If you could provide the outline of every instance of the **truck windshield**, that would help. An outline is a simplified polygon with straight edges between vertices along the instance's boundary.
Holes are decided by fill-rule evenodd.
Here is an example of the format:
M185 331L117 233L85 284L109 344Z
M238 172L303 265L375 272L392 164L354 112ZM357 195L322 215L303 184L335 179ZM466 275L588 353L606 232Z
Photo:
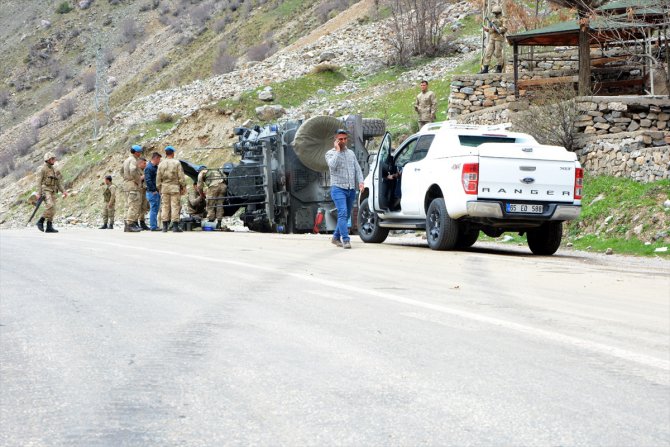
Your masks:
M516 139L511 137L495 136L468 135L459 135L459 141L462 146L475 147L485 143L515 143Z

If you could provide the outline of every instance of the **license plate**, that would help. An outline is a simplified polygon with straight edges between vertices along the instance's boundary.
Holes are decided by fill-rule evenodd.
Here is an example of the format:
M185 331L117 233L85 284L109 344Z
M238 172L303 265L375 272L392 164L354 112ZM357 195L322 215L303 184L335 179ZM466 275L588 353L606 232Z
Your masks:
M508 213L524 213L539 214L543 213L543 205L527 204L514 204L508 203L506 208Z

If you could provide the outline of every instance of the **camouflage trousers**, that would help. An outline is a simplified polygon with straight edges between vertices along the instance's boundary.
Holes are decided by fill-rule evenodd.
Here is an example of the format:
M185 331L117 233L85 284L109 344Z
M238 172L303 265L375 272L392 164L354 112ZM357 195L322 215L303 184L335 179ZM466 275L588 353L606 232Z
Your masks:
M140 212L141 203L140 190L132 190L126 192L126 209L125 222L137 222Z
M42 205L43 209L42 217L47 220L52 221L55 215L56 209L56 193L49 191L43 191L44 200Z
M150 210L150 205L148 200L146 196L146 191L145 189L140 191L141 199L141 203L139 213L139 219L144 220L147 214Z
M181 194L177 192L178 193L161 193L161 218L162 222L169 222L167 221L177 222L180 220L181 198Z
M491 59L495 52L495 57L498 65L504 65L503 54L503 50L504 40L497 39L493 38L489 38L486 49L485 54L483 61L483 65L490 65Z
M115 209L114 207L110 208L112 209L108 208L107 202L103 205L102 216L103 223L106 223L108 220L113 223L114 221L115 213Z
M223 197L225 196L227 190L227 186L224 182L220 184L210 187L207 192L207 203L206 207L207 211L207 219L211 221L215 219L222 219L224 215L224 201Z

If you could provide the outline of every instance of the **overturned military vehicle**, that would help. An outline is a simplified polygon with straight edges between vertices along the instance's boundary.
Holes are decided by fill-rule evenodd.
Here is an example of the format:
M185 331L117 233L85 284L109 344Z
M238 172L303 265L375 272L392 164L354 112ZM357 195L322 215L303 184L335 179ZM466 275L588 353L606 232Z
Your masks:
M345 128L350 134L350 147L355 153L365 177L369 170L367 146L371 139L385 134L385 122L379 119L364 119L358 115L350 115L339 119L327 116L317 116L304 121L291 121L281 124L236 128L235 132L239 139L233 146L234 152L242 158L237 164L228 163L209 174L222 176L227 183L227 189L223 202L224 216L231 216L241 209L240 219L251 231L294 233L334 231L337 219L336 210L330 196L330 180L324 154L332 148L337 128ZM186 173L195 180L197 169L185 169ZM355 214L351 220L355 226L356 218Z

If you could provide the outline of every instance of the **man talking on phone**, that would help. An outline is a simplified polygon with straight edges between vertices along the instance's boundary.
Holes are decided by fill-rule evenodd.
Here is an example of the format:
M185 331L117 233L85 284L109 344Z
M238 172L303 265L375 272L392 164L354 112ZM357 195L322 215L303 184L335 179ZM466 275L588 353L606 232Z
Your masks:
M326 153L325 158L329 167L331 186L331 197L337 209L337 225L331 241L335 246L351 249L350 239L348 229L348 221L350 217L356 195L356 188L362 190L364 186L364 180L362 171L354 152L347 148L348 134L346 130L338 129L336 134L333 148Z

